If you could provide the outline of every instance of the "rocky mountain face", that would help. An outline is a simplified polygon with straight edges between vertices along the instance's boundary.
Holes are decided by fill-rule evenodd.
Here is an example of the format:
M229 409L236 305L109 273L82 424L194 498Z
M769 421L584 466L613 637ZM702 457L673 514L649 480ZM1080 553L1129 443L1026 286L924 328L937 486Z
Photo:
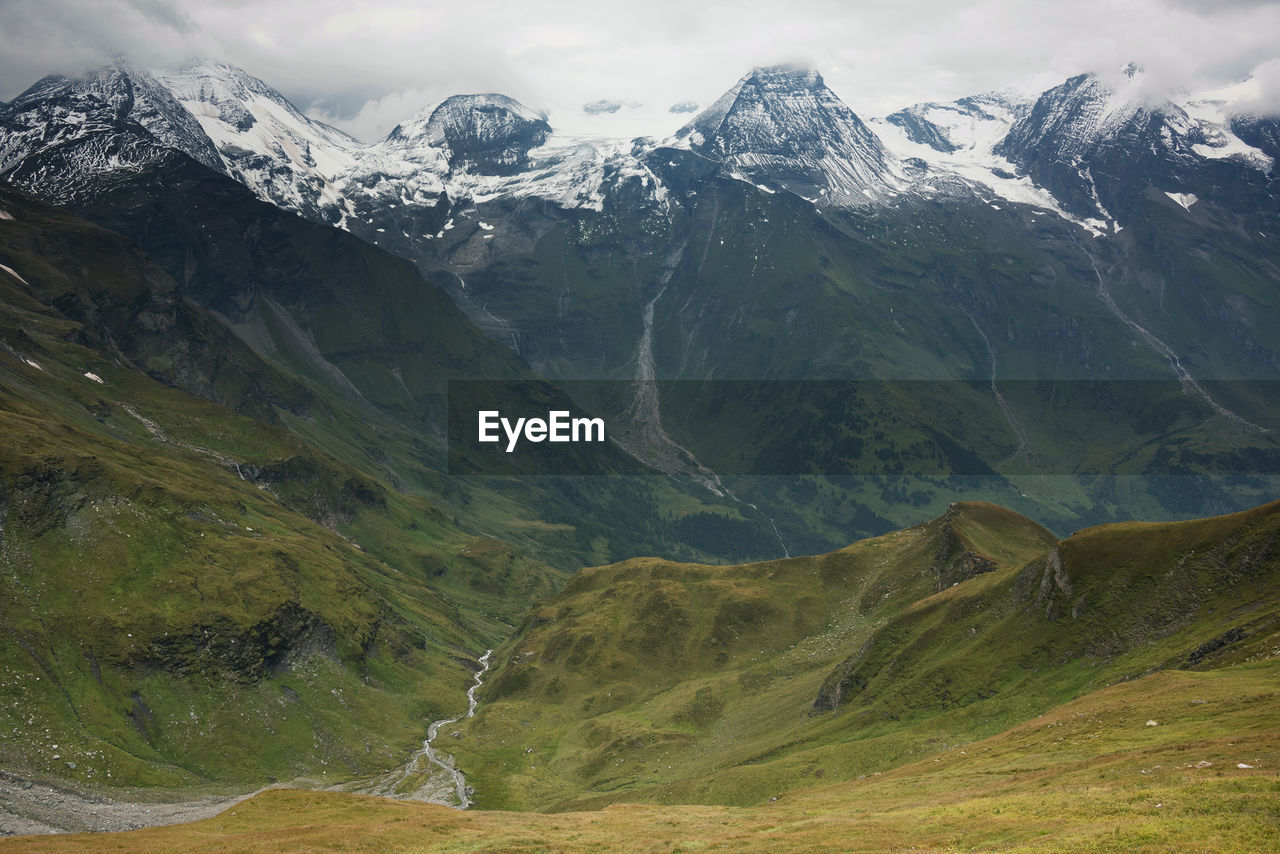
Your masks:
M862 204L888 195L901 184L895 172L900 169L874 134L827 86L817 72L800 68L780 67L755 69L677 133L674 144L719 163L722 175L741 175L766 184L776 184L804 196L834 204Z
M1175 201L1216 196L1247 214L1257 198L1223 198L1225 193L1271 194L1266 189L1274 159L1237 137L1229 124L1195 119L1185 108L1171 102L1154 100L1146 91L1142 71L1130 66L1121 82L1109 85L1095 75L1079 75L1042 94L1029 111L1019 118L995 149L1059 199L1064 208L1081 216L1098 217L1121 226L1145 188L1153 187Z
M426 143L443 149L451 168L485 174L511 174L529 168L529 150L541 146L551 133L551 128L544 119L508 96L492 95L453 95L431 111L424 122L420 116L394 128L387 139L388 143L408 143L420 136Z
M1275 121L1232 113L1233 93L1186 99L1182 106L1144 101L1140 73L1113 85L1088 74L1049 89L988 93L945 104L923 104L865 123L812 72L793 68L756 68L668 141L559 140L540 116L503 95L457 96L417 114L381 141L364 145L305 117L270 87L235 69L206 62L159 78L202 127L228 173L262 199L407 258L481 330L549 377L724 379L910 378L982 380L997 397L1001 379L1165 378L1184 384L1189 404L1255 425L1255 402L1213 398L1200 379L1272 377L1280 373L1280 332L1267 320L1276 311L1277 189L1269 166ZM20 156L6 158L8 177L37 193L133 199L139 208L80 208L143 236L131 210L158 210L138 188L197 181L193 172L145 168L165 144L136 122L121 130L108 102L83 89L103 142L137 153L127 171L87 157L68 167L73 148L37 145L41 135L76 134L41 85L26 93L0 116ZM360 370L391 400L409 355L369 351ZM858 498L852 517L882 525L903 507L895 490ZM222 263L212 260L193 275L234 318L237 274L208 275ZM810 505L784 524L806 537L850 511ZM1019 436L1042 414L1004 407L996 417ZM181 271L188 249L177 243L147 247ZM813 549L869 530L844 528L807 541ZM1094 498L1063 516L1091 513L1112 501ZM50 120L36 136L32 111L41 103ZM1017 503L1023 490L1006 486L991 498ZM644 405L646 424L663 414L655 396ZM37 180L53 168L66 192Z
M341 214L336 208L339 196L331 180L352 163L352 152L361 145L352 137L303 115L284 96L260 80L236 68L219 63L200 62L160 75L161 82L196 120L214 148L224 171L271 203L321 221L336 222Z
M1247 146L1251 146L1270 158L1273 166L1280 157L1280 120L1253 115L1252 114L1230 116L1229 126L1232 133ZM1260 162L1260 158L1253 158L1256 162ZM1262 163L1265 170L1266 164Z
M192 115L149 73L120 62L78 81L56 75L44 78L0 110L3 135L0 144L0 172L7 181L36 190L43 198L60 202L78 197L95 184L129 174L159 156L160 149L178 149L212 170L223 172L223 163L215 148Z

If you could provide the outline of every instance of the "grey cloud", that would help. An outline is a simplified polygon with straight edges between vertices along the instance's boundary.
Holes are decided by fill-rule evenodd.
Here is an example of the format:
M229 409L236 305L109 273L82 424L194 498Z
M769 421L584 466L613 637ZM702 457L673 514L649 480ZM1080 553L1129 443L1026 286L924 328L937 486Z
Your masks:
M186 11L180 8L174 0L128 0L129 5L137 10L139 14L180 34L185 35L192 33L196 28L195 22Z
M817 68L840 97L861 114L880 115L921 100L947 100L1013 83L1046 71L1064 77L1081 71L1117 69L1130 59L1142 63L1153 81L1168 89L1222 85L1279 55L1280 3L1137 0L1121 5L1107 0L976 0L962 5L940 0L871 0L854 4L823 0L793 0L783 8L766 0L742 0L731 9L681 0L654 0L641 11L632 0L488 0L483 4L389 0L356 6L347 0L279 0L275 2L167 0L0 0L0 98L10 99L47 72L77 72L124 52L140 65L164 67L204 55L235 64L264 79L304 107L362 138L382 136L397 122L448 94L502 91L563 123L615 121L623 134L674 132L681 118L661 106L683 102L710 103L753 66L803 59ZM618 103L649 105L588 118L581 110L604 93Z
M1170 6L1196 10L1208 13L1220 12L1224 9L1259 8L1277 5L1276 0L1169 0Z

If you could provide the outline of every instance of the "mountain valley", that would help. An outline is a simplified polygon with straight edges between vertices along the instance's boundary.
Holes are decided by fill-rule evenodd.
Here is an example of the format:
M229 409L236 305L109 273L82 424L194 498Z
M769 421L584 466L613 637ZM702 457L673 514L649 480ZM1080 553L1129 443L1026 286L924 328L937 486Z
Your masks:
M399 850L735 847L787 851L901 847L1268 848L1277 842L1275 698L1280 637L1280 183L1280 118L1243 111L1258 83L1157 98L1138 66L860 117L811 68L756 67L668 138L607 139L559 134L545 115L501 93L453 94L366 142L310 117L264 80L216 60L151 72L122 59L82 77L46 76L0 109L0 766L12 781L122 801L257 794L209 820L126 835L0 840L0 850L312 850L321 845ZM494 471L461 447L449 407L477 388L507 410L560 407L604 415L610 436L585 474L537 465ZM429 723L476 806L467 812L347 793L418 755Z

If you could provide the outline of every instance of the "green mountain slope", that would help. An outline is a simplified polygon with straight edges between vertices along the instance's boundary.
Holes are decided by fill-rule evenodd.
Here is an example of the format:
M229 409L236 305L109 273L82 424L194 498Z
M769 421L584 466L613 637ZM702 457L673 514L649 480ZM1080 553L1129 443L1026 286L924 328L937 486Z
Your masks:
M289 275L262 280L331 288L299 300L309 313L338 313L347 297L353 323L371 316L362 300L393 300L372 313L403 314L405 335L372 339L411 353L421 369L416 395L402 409L378 399L373 379L351 397L330 367L368 378L333 351L307 364L198 305L160 265L121 236L0 186L0 363L5 428L0 483L8 680L6 757L9 766L96 780L173 785L205 780L244 783L329 771L339 776L380 770L405 758L421 735L421 718L459 709L475 655L507 635L533 602L553 593L565 574L529 553L569 566L631 554L642 547L701 555L665 531L657 505L726 513L728 500L701 499L690 486L646 478L453 478L440 472L444 447L431 416L446 379L474 371L528 375L510 353L484 339L409 267L361 243L250 200L249 205L288 237L273 242L275 264L299 258ZM443 309L413 326L414 287L431 294ZM341 289L343 269L365 269L364 288ZM229 238L204 250L209 258L238 257ZM197 193L215 224L227 225L226 211ZM319 240L330 248L313 258L295 244ZM280 314L282 334L313 340ZM351 355L387 366L386 350Z
M725 849L786 852L985 849L1008 851L1257 851L1274 849L1280 838L1274 768L1280 759L1274 716L1280 660L1274 658L1210 671L1165 671L1094 692L990 738L937 750L936 754L855 780L780 793L777 800L751 807L621 804L598 810L551 814L453 809L326 792L270 790L205 821L115 835L89 834L0 840L0 851L99 851L109 847L136 852L269 852L364 848L405 852L548 849L571 852Z
M1080 532L1060 543L1036 524L993 505L965 502L933 521L822 556L731 567L709 567L643 560L583 571L499 650L497 671L481 693L481 710L463 729L456 751L483 805L559 809L628 801L758 804L781 791L879 772L1006 729L1089 691L1165 668L1212 668L1271 654L1280 624L1280 503L1225 517L1181 523L1112 525Z
M135 784L249 783L316 773L346 775L398 765L421 738L422 718L459 709L473 657L501 636L531 601L553 590L558 573L499 542L463 532L424 498L399 492L285 429L294 420L343 423L355 420L317 386L264 361L208 312L182 299L178 285L124 238L4 189L0 194L0 306L0 566L1 754L4 766L100 783Z
M445 473L445 394L449 380L535 381L539 379L505 341L491 341L472 324L444 290L425 280L414 266L344 231L309 221L256 199L248 189L177 152L165 150L127 179L98 184L71 207L75 212L136 242L181 288L181 294L219 316L247 347L286 376L306 384L327 412L323 418L271 400L275 418L310 444L403 491L425 496L471 532L506 541L567 573L588 562L605 562L639 554L665 554L693 559L730 559L732 554L667 521L654 508L687 507L722 517L740 517L744 507L699 488L661 478L529 479L451 477ZM516 384L517 393L503 404L517 409L532 388ZM245 399L218 398L242 411ZM778 554L776 541L756 554ZM757 512L751 522L758 528L768 523Z
M732 491L770 515L793 553L813 553L906 524L955 500L979 498L1016 508L1062 532L1089 524L1138 518L1190 518L1245 509L1275 495L1275 459L1230 480L1199 475L1242 470L1217 464L1219 448L1192 462L1191 457L1239 427L1182 382L1182 370L1206 388L1216 404L1270 431L1234 438L1238 446L1274 453L1274 389L1280 343L1265 319L1274 315L1275 243L1237 226L1224 211L1206 208L1190 221L1161 194L1125 214L1126 230L1107 238L1092 238L1075 225L1020 205L991 206L977 199L909 200L871 212L823 209L789 193L768 193L742 181L699 177L687 153L663 149L649 163L673 192L665 213L639 204L620 187L599 214L496 201L481 206L416 260L432 282L449 291L480 327L514 346L535 368L554 378L634 379L645 351L659 380L689 380L686 390L660 385L662 423L673 438L725 478ZM935 456L942 450L928 438L876 423L851 432L889 460L880 479L846 479L840 465L798 471L831 476L809 485L796 478L740 477L739 473L767 474L772 444L792 453L796 434L775 421L775 399L712 423L696 404L704 382L738 379L784 381L838 379L970 380L972 389L950 401L960 418L932 414L934 428L954 427L960 449L1001 460L1016 454L1032 476L948 481L945 467L913 477L895 475L895 458L920 441ZM1062 397L1070 381L1159 380L1173 395L1156 388L1131 412ZM820 442L839 443L847 437L830 417L814 417L801 425ZM1058 402L1018 387L1018 380L1058 381ZM1148 480L1117 479L1112 463L1126 463ZM1213 383L1224 378L1259 381L1252 390ZM727 456L745 464L720 469Z

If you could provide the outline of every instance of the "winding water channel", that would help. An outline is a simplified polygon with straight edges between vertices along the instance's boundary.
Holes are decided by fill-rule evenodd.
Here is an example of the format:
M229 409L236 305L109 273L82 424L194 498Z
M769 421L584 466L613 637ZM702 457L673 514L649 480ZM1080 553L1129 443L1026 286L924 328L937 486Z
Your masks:
M493 650L489 649L479 659L480 668L474 677L474 683L467 691L468 708L465 715L435 721L430 724L422 747L412 755L404 765L367 783L346 789L355 792L399 799L420 801L467 809L471 804L472 791L467 785L463 772L457 768L452 756L436 749L433 744L442 727L473 716L478 704L477 693L489 668Z

